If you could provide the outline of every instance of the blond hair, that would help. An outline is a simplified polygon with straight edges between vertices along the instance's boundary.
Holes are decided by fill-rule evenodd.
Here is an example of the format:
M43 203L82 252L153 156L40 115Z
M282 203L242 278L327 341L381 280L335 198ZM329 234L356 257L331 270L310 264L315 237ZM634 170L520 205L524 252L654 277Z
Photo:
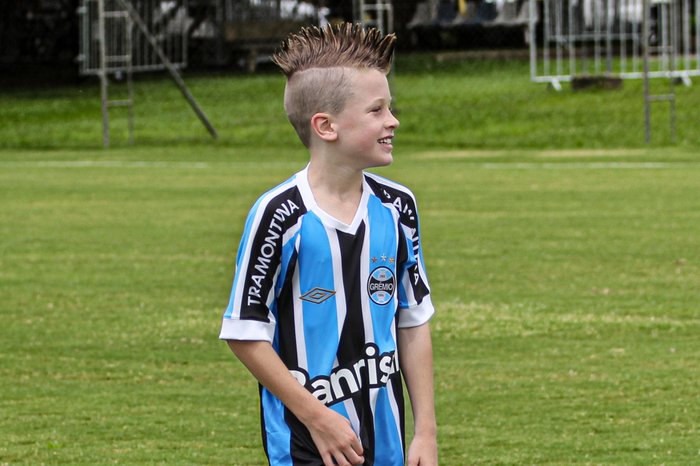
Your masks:
M342 111L348 98L352 97L352 88L348 84L346 69L360 70L373 69L387 74L390 70L396 38L394 34L383 36L379 30L372 28L365 30L358 24L343 23L337 26L315 27L302 28L297 34L292 34L282 42L280 50L275 53L272 58L288 79L285 91L284 106L289 119L304 145L309 147L311 138L310 120L313 115L319 112L336 114Z

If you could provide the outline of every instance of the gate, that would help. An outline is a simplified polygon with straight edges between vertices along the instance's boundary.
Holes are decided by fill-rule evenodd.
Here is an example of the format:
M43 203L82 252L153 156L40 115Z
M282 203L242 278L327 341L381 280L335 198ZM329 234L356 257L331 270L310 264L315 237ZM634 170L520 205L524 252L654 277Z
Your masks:
M81 15L80 54L78 58L81 74L100 77L103 127L103 146L108 147L110 143L109 107L126 107L128 111L128 123L129 141L133 143L133 111L132 72L167 70L192 109L213 138L217 138L217 133L185 85L178 70L186 65L187 41L187 31L190 21L187 12L187 0L88 0L83 0L77 14ZM127 97L122 99L109 99L110 74L118 78L126 75Z
M596 76L640 79L645 77L644 62L644 47L648 40L649 63L648 78L678 78L689 85L691 76L700 76L700 21L696 20L700 9L700 0L650 0L649 34L645 37L643 32L644 0L544 0L530 2L530 20L529 33L531 81L549 83L556 89L560 89L562 81L569 81L582 76Z
M189 23L186 0L134 0L130 3L170 62L177 68L185 68L187 63L187 27ZM165 66L152 46L147 36L139 29L134 27L122 2L115 0L104 0L104 34L107 55L116 57L130 55L131 67L132 72L164 70ZM100 46L100 20L98 0L83 0L78 11L80 18L80 53L78 59L80 66L80 73L84 75L98 75L101 69ZM113 60L108 60L107 72L126 72L124 60ZM131 41L130 48L126 49L126 40Z

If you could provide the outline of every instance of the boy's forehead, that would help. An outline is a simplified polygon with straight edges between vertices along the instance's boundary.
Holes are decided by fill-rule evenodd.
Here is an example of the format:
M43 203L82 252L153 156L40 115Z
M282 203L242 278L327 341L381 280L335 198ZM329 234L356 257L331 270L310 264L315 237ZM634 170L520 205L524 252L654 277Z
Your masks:
M388 90L388 83L385 74L378 70L374 69L351 69L348 75L351 85L358 90L364 90L370 92L374 92Z
M352 86L352 95L357 98L358 103L373 103L377 101L391 101L391 94L386 76L382 72L375 70L364 70L353 77Z

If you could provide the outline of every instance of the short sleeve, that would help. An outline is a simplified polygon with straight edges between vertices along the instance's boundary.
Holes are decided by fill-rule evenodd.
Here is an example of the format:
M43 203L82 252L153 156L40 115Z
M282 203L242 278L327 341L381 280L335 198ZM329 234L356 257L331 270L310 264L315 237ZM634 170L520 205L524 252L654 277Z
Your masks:
M429 285L422 253L422 247L417 209L413 200L412 210L414 214L408 218L403 218L399 225L400 256L403 260L400 265L398 294L399 306L398 324L399 328L419 326L429 321L434 313L434 308L432 304Z
M285 241L305 211L297 187L273 191L260 198L249 212L237 254L235 275L228 305L223 317L219 339L256 340L273 341L276 327L275 308L275 286L279 278Z

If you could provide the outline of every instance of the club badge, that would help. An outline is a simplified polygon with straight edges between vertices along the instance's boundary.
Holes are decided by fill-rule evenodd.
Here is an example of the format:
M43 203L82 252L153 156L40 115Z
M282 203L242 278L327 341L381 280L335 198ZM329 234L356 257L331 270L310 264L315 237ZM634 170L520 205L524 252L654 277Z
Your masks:
M368 280L367 288L370 299L375 303L379 305L385 305L389 303L394 294L396 287L396 282L394 274L389 268L383 266L379 266L372 271Z

